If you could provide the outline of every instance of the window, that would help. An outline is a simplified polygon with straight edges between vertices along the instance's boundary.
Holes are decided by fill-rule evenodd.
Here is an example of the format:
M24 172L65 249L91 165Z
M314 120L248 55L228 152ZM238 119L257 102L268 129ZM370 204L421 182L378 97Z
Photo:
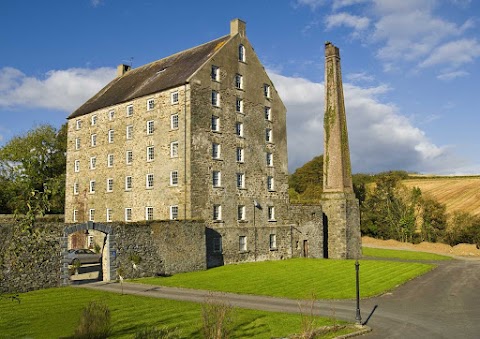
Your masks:
M271 120L271 108L266 106L264 107L265 119L269 121Z
M133 182L132 176L126 176L125 179L125 190L129 191L130 190L132 189L132 180Z
M216 66L212 65L211 72L211 79L214 81L220 81L220 68Z
M219 92L215 91L212 90L211 95L211 104L216 107L219 107L220 105L220 96Z
M94 147L97 145L97 136L96 134L92 134L91 137L91 146Z
M154 121L152 120L148 121L147 121L146 125L147 135L152 135L154 132Z
M171 93L171 104L178 104L179 100L179 95L178 91Z
M267 142L272 142L272 129L268 128L265 131L265 137Z
M130 208L125 208L125 221L128 222L132 221L132 209Z
M94 221L95 215L95 209L90 209L89 212L89 221Z
M154 186L154 175L150 173L146 175L146 188L149 189L153 188Z
M246 62L245 49L244 45L240 44L238 50L238 60L242 62Z
M155 151L154 146L150 146L148 147L147 148L147 161L153 161L155 157Z
M91 157L90 160L90 169L95 169L96 167L96 157Z
M171 220L175 220L178 219L178 206L176 205L172 206L170 206L170 218Z
M77 172L78 173L80 169L80 162L79 160L75 160L74 165L74 172Z
M243 189L244 187L245 189L245 174L243 173L237 173L236 176L236 182L237 188Z
M243 252L246 251L247 251L247 237L245 236L239 236L239 251Z
M95 180L90 180L89 189L90 187L90 193L95 193Z
M221 187L221 172L219 171L213 171L212 174L212 181L213 187Z
M179 119L178 114L174 114L172 115L171 116L171 129L178 129L179 125Z
M243 123L239 122L236 122L236 135L242 137L243 137L244 134L243 129Z
M277 248L276 241L276 234L270 234L269 239L269 246L271 250L275 249Z
M213 220L219 221L220 219L221 221L221 205L213 205Z
M236 161L242 163L244 162L244 149L240 147L237 147L236 150Z
M78 211L77 210L73 210L73 222L77 222L77 217Z
M77 130L81 129L81 122L82 124L81 120L76 120L76 125L75 125Z
M113 143L114 141L114 130L109 130L108 133L108 143Z
M178 184L178 171L171 171L170 174L170 185L173 186L177 186Z
M155 104L155 100L153 99L148 99L147 102L147 111L155 109L154 108Z
M220 144L214 143L212 143L212 158L215 159L220 159L221 153L221 149Z
M91 118L91 124L92 126L96 125L97 121L97 115L93 115Z
M126 130L126 139L130 140L131 139L133 138L133 125L127 125Z
M73 187L73 194L77 195L78 193L79 195L79 183L76 181L75 180Z
M273 166L273 154L269 152L267 152L266 155L266 165L270 167Z
M113 178L108 178L107 181L107 192L113 192Z
M239 74L236 74L235 77L235 87L238 89L243 89L243 76Z
M134 111L133 105L128 105L126 108L126 116L129 117L133 115Z
M266 98L270 98L271 95L270 86L271 85L265 84L263 86L264 91L264 95Z
M146 221L147 220L153 220L153 207L146 207L145 214Z
M115 111L111 110L113 111L109 111L108 116L108 117L110 121L114 119Z
M79 150L81 145L80 142L80 138L75 138L75 149L78 150Z
M220 237L215 237L217 238L213 238L213 252L216 253L221 253L222 251L222 238Z
M126 164L132 164L133 160L133 152L132 150L128 150L127 152L126 150Z
M273 191L274 189L274 178L272 176L268 176L267 179L267 188L269 191Z
M275 210L274 206L268 206L268 220L275 220Z
M112 209L108 208L106 210L106 221L108 222L112 222Z
M114 155L112 154L108 154L107 157L107 166L109 167L113 167L114 159Z
M177 141L173 142L172 142L170 146L170 151L172 159L174 157L178 157L178 148L179 146Z
M245 220L245 206L241 205L239 205L237 209L237 219L240 220Z
M217 133L220 129L220 121L219 117L215 116L212 115L211 124L211 130L213 131L217 131Z
M236 101L236 112L243 113L243 100L239 98L237 98Z

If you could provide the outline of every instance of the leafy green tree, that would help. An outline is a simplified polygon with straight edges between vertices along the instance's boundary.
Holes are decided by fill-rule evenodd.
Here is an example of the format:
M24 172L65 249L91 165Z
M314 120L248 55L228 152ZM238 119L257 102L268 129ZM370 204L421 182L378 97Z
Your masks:
M423 215L422 229L421 232L422 236L422 240L430 242L436 242L444 239L447 225L447 221L446 206L433 199L424 199L422 203Z
M314 158L295 171L289 178L289 188L294 191L290 191L291 202L319 202L323 191L323 154Z

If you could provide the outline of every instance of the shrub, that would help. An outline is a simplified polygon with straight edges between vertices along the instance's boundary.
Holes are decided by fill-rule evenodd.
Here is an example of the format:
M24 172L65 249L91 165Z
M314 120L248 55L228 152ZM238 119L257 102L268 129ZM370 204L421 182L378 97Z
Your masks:
M110 312L108 306L102 303L98 303L94 301L92 301L84 308L81 316L79 324L76 328L74 338L80 339L100 339L107 338L110 332L111 327L110 324Z
M221 301L215 300L211 296L202 306L203 332L205 339L225 339L230 338L233 326L233 309L231 305Z
M162 328L148 327L136 333L134 338L137 339L175 339L180 338L179 334L176 331L176 329L170 329L166 327Z

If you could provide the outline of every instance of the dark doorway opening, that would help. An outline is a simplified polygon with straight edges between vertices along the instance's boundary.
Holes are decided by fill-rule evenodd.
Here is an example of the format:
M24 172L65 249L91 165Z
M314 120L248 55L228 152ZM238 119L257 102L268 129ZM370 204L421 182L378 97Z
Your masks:
M303 257L307 258L308 256L308 240L303 240Z
M328 218L324 212L323 214L323 256L324 258L328 258Z

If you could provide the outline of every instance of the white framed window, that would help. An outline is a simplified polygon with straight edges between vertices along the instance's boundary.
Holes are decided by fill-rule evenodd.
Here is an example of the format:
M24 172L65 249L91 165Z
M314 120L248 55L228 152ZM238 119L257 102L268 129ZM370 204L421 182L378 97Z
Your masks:
M211 95L211 102L212 106L219 107L220 105L220 93L216 91L212 90Z
M73 210L73 222L77 222L78 220L77 221L78 210Z
M153 110L155 106L155 100L153 99L148 99L147 102L147 111Z
M266 164L267 166L272 167L273 165L273 154L269 152L267 152L266 155Z
M75 137L75 149L78 150L79 150L81 146L80 140L81 139L77 137L76 139Z
M133 105L130 105L126 106L126 116L129 117L133 116L134 110L134 109Z
M91 146L93 147L97 146L97 134L91 134Z
M92 169L92 170L96 168L96 157L91 157L90 160L90 169Z
M80 120L76 120L75 125L76 130L77 130L81 129L82 121Z
M222 213L221 215L222 210L221 205L217 204L216 204L214 205L213 206L213 220L220 221L218 220L222 220Z
M94 126L96 125L97 121L97 115L93 115L91 118L91 125Z
M126 139L129 140L133 138L133 125L127 125L126 128Z
M268 128L265 131L265 136L266 142L267 142L271 143L272 141L272 129Z
M106 210L106 221L108 222L112 222L112 209L108 208Z
M114 161L114 155L112 154L108 154L107 157L107 167L113 167Z
M113 120L115 115L115 111L113 110L112 110L108 112L108 118L111 122Z
M247 251L247 237L245 236L239 236L239 251L243 252Z
M146 188L148 189L152 189L154 186L154 174L150 173L146 175Z
M89 221L94 221L95 217L95 209L89 209Z
M79 183L76 181L75 180L73 187L73 193L74 195L78 195L79 193Z
M126 164L128 165L132 164L133 160L133 151L131 150L127 150L126 153Z
M237 173L236 176L236 184L237 188L241 189L245 188L245 174L243 173Z
M171 171L170 174L170 185L173 186L177 186L178 184L178 171L174 170L176 171Z
M147 161L153 161L155 158L155 150L154 146L148 146L146 150L146 155Z
M268 176L267 179L267 188L269 191L273 191L274 189L274 178L272 176Z
M274 206L268 206L268 220L275 220L275 210Z
M242 137L244 136L243 123L239 122L236 122L235 129L236 129L235 132L237 136Z
M153 220L154 218L154 216L153 211L154 213L153 207L146 207L145 210L145 218L148 222L148 220Z
M211 79L214 81L220 81L220 68L214 65L212 65L211 70Z
M237 147L236 150L236 161L240 163L243 163L244 161L244 149L241 147Z
M154 132L154 121L152 120L148 121L147 120L146 127L147 135L152 135Z
M172 158L177 157L178 157L178 151L179 145L177 141L175 141L170 144L170 154Z
M237 208L237 218L240 222L241 221L245 220L245 206L243 205L239 205Z
M212 171L212 183L213 187L221 187L221 172L219 171Z
M108 143L113 143L114 141L114 130L112 129L108 131Z
M171 93L171 104L178 104L179 102L179 95L178 91L176 91Z
M78 173L80 170L80 160L75 160L74 163L74 172Z
M174 206L170 206L170 218L171 220L175 220L178 219L178 206L176 205L172 205Z
M236 98L236 112L243 113L244 109L243 111L243 99L239 98Z
M89 187L89 192L91 193L95 193L96 184L95 180L90 180Z
M106 189L107 187L106 191L109 192L113 192L113 178L107 178Z
M132 176L126 176L125 179L125 190L130 191L132 189L133 185L133 180Z
M178 114L172 114L171 117L171 129L178 129L179 127L179 118Z
M270 234L269 237L269 247L272 251L273 250L277 248L276 239L276 234Z
M271 108L267 106L264 107L265 118L266 120L271 121Z
M242 62L245 62L246 60L246 56L245 49L244 45L240 44L238 48L238 60Z
M221 155L221 148L220 144L216 143L212 143L212 158L215 159L220 159Z
M243 76L239 74L236 74L234 80L235 78L234 83L235 81L235 87L238 89L243 89Z
M132 220L132 208L125 208L125 221L127 222L131 222Z
M222 238L220 237L217 237L213 238L213 252L216 253L221 253L222 251Z
M271 96L271 92L270 85L266 84L263 85L264 94L265 98L270 98Z
M220 118L216 116L212 115L211 122L211 130L216 132L220 131Z

